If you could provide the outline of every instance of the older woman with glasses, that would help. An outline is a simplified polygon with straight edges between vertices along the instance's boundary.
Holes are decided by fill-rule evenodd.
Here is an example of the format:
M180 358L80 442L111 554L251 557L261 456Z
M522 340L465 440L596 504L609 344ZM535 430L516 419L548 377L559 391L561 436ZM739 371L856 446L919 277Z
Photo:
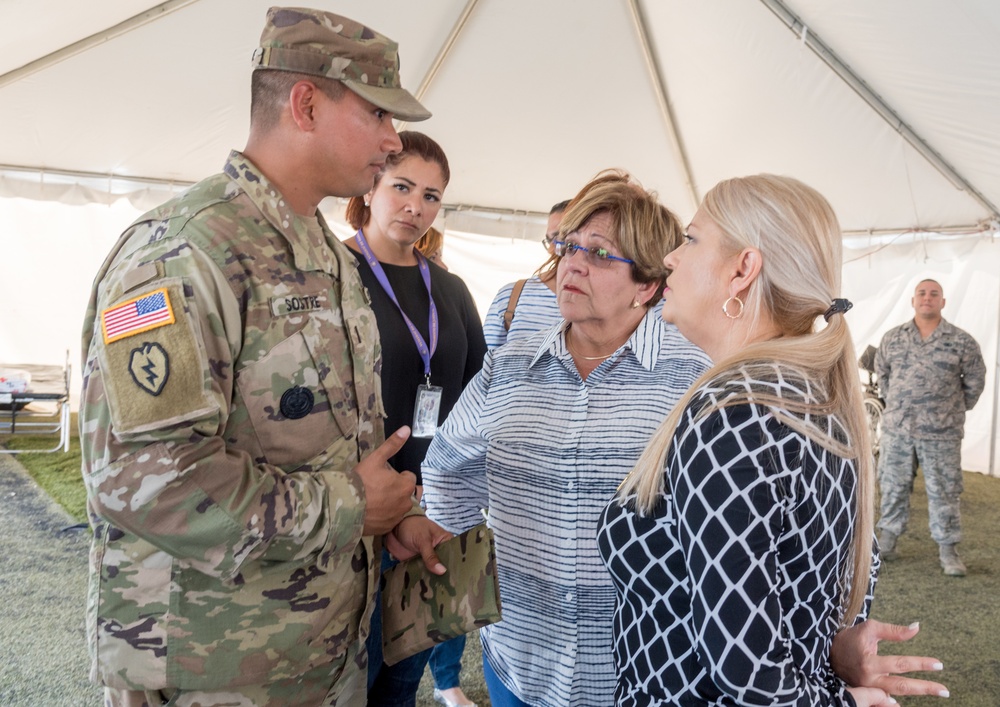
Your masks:
M625 173L610 172L591 180L566 211L557 248L556 293L564 320L556 326L510 342L486 355L483 371L472 380L432 442L422 466L427 514L448 530L458 533L482 521L480 509L487 508L495 536L504 621L482 630L485 672L492 705L609 705L613 698L615 675L610 652L614 588L598 556L595 538L598 515L640 454L654 429L709 363L707 357L661 320L656 310L665 281L662 255L679 245L682 232L678 220Z

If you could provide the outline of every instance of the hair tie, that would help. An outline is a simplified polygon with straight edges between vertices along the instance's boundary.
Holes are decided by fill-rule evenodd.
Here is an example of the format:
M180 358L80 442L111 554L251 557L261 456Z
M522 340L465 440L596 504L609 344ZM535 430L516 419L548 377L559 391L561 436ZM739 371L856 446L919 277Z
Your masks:
M833 315L838 313L843 314L850 310L854 305L848 300L839 298L833 300L831 305L824 314L824 319L828 322Z

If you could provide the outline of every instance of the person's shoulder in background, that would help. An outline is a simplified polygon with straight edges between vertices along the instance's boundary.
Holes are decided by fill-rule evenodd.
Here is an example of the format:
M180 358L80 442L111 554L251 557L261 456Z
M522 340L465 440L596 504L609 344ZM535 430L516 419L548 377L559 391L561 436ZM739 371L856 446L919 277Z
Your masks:
M484 322L484 334L488 348L493 349L506 343L508 331L503 322L503 315L506 310L515 285L517 281L504 284L498 291L488 309Z

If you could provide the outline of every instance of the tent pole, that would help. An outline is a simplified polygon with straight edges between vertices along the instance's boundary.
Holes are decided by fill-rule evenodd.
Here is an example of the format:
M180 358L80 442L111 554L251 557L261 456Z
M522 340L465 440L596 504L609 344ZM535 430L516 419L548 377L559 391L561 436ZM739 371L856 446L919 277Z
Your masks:
M766 6L821 59L836 73L872 108L917 151L957 188L968 193L996 219L1000 219L1000 209L982 194L953 168L945 159L903 121L901 117L822 41L812 33L801 19L789 10L781 0L760 0Z
M30 75L54 65L66 59L158 19L172 12L198 1L196 0L169 0L117 24L64 47L0 76L0 89Z
M413 95L418 101L422 100L430 86L463 30L479 0L468 0L463 10L445 41L442 45L418 88ZM397 131L403 130L408 123L401 120L397 125Z
M1000 475L996 465L997 432L998 424L998 413L1000 413L1000 291L998 291L998 325L997 329L998 335L994 363L994 383L992 419L992 427L990 435L990 455L989 470L990 476L996 477Z
M659 108L687 187L693 210L697 210L700 200L684 144L679 134L663 76L651 46L647 30L647 24L643 16L637 0L628 0L631 15L641 46L647 69L651 79Z

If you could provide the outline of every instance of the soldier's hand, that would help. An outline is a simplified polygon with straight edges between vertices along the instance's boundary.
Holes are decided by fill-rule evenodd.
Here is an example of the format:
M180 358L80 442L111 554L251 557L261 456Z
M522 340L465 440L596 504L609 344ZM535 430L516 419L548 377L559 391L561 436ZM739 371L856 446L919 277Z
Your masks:
M386 534L398 524L405 514L411 510L416 478L414 474L408 471L397 472L388 464L388 460L399 451L410 435L410 428L405 426L400 428L372 453L354 468L364 486L366 501L363 534L367 536Z
M438 575L444 574L446 569L435 552L435 547L454 535L424 516L414 515L403 519L386 538L386 547L396 559L405 560L420 555L429 571Z

